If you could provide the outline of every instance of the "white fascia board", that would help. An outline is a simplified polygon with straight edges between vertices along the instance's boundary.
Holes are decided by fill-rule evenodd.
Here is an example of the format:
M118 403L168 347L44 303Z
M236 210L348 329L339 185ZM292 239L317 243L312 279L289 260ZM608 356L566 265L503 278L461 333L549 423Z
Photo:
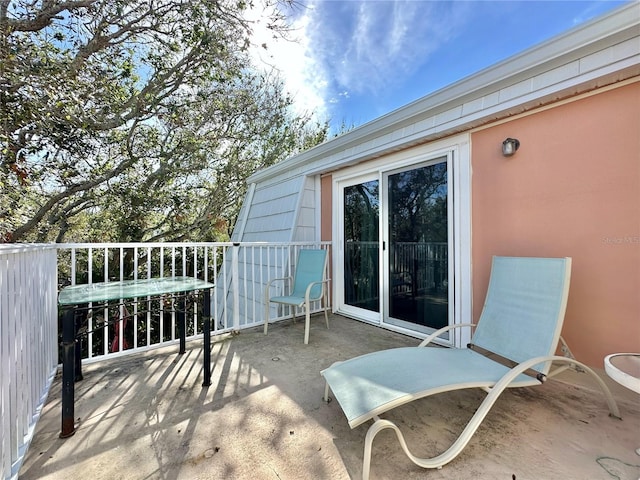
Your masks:
M628 74L633 75L640 51L640 5L635 0L615 10L474 74L313 148L253 174L246 182L260 182L282 174L290 174L299 168L308 169L308 174L325 172L357 160L368 159L435 138L469 129L488 119L497 119L497 114L510 115L530 108L536 101L566 92L583 90L587 82L593 82L599 73L610 75L617 69L628 69ZM534 88L524 94L507 99L465 115L464 106L476 102L484 102L488 98L529 79L534 86L534 78L625 42L632 42L632 51L626 59L607 63L604 57L602 68L567 76L566 80L538 89ZM400 130L407 128L407 135L396 135ZM385 136L389 136L391 141L379 141ZM323 160L321 166L313 164L319 160Z
M231 241L240 241L243 237L245 228L249 214L249 211L253 203L253 198L255 191L256 183L251 183L248 188L243 202L235 225L231 235Z

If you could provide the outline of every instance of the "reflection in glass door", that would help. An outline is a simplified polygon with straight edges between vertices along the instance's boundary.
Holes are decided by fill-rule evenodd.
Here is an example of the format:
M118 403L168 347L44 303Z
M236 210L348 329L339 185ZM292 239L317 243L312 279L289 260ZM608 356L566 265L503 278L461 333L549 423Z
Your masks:
M446 156L439 162L386 175L387 204L385 221L389 246L386 261L388 268L387 284L388 288L387 312L385 321L391 324L420 331L429 331L445 326L449 323L448 316L449 283L448 238L448 179Z
M374 180L345 187L343 191L344 223L344 304L374 312L380 312L379 278L379 180Z

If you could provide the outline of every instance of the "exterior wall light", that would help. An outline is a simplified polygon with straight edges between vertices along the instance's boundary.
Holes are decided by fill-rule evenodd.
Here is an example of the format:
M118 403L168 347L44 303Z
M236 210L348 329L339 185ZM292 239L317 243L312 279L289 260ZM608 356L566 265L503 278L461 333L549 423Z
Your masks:
M518 149L520 145L519 140L512 138L508 138L502 142L502 155L508 157L514 155Z

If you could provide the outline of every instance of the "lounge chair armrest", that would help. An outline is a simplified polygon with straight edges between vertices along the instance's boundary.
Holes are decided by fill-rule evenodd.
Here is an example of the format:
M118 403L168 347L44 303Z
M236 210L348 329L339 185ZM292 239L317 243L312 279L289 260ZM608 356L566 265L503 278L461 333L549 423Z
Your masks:
M325 280L310 283L307 287L305 293L305 300L306 302L319 300L320 299L324 296L324 287L323 287L321 296L317 299L310 299L310 293L312 288L317 284L323 284L327 283L331 280L329 279L323 279Z
M437 330L424 339L419 345L421 347L427 346L428 344L436 338L452 329L463 327L473 327L477 324L471 323L464 323L460 324L449 325L444 327Z
M281 281L285 281L291 282L292 278L291 276L287 276L289 277L284 277L276 278L269 280L265 287L264 292L265 302L268 302L270 297L269 292L271 286L274 282Z
M573 358L552 355L550 356L543 356L527 360L518 364L509 370L491 389L490 396L496 390L501 391L514 381L518 375L542 363L554 363L580 367L583 371L590 375L599 386L606 400L611 416L617 418L621 418L617 404L607 385L594 370ZM549 375L540 374L538 379L542 384Z
M271 285L273 283L277 281L281 281L286 280L291 281L292 279L291 275L286 277L275 278L270 280L267 282L265 289L268 289Z

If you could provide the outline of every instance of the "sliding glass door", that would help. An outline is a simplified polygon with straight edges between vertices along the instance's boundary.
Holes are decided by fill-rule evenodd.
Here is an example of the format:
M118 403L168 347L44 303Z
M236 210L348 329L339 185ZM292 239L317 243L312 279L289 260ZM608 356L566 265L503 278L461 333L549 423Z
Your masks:
M336 283L336 299L339 312L379 325L385 325L394 330L426 334L453 322L453 246L451 178L453 152L413 162L405 162L401 165L381 164L376 169L337 181L335 198L338 203L337 236L339 240L336 259L344 273Z
M343 190L343 239L344 251L343 255L344 277L344 303L349 306L374 312L380 312L380 301L379 288L380 284L379 253L379 181L376 179L346 186Z
M468 134L455 137L399 152L349 167L333 173L332 200L336 208L333 224L334 303L337 313L418 337L423 337L444 326L470 322L472 317L471 261L471 167ZM469 329L457 329L440 337L440 343L462 347L470 341Z
M384 232L383 245L389 245L384 251L386 296L384 321L390 324L423 332L428 332L447 325L449 321L449 177L447 156L422 165L383 174L386 205L384 212Z

